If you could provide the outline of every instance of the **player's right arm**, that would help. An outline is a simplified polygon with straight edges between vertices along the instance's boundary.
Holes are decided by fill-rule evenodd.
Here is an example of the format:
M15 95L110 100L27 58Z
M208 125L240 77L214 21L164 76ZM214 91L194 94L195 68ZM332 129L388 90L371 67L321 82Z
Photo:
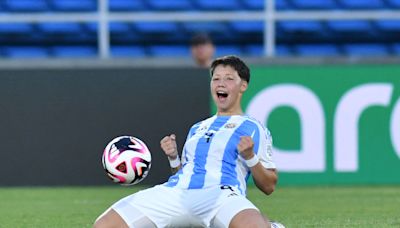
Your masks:
M181 167L181 163L177 149L176 138L175 134L170 134L172 135L166 136L160 141L161 148L167 156L170 163L171 169L173 174L175 174Z

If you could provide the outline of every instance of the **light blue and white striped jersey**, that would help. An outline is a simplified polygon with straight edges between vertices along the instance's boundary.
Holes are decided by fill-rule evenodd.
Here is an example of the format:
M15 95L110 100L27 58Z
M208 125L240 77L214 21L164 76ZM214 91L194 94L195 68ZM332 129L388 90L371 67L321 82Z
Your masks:
M244 196L246 193L246 184L247 180L250 175L250 170L246 165L243 158L239 154L237 147L241 136L252 136L254 143L254 150L263 166L267 168L276 168L272 160L272 138L268 130L263 127L258 121L247 116L238 115L230 116L219 116L215 115L192 126L187 137L182 154L182 167L175 175L171 176L165 186L176 187L187 189L199 189L217 185L228 185L237 187Z

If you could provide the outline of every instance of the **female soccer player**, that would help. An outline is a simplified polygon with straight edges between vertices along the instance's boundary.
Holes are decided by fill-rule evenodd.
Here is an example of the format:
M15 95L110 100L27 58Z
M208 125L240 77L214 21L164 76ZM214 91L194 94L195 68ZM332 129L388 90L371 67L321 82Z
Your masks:
M277 180L275 165L272 160L272 139L270 133L260 123L244 114L241 107L242 96L247 89L250 79L250 71L244 62L236 56L227 56L214 60L211 66L211 80L210 87L212 96L217 108L217 114L195 124L191 127L182 151L182 159L179 158L175 134L164 137L161 141L161 147L168 158L174 173L166 183L133 194L122 199L113 205L95 221L94 227L133 227L137 228L166 227L203 227L240 228L255 227L260 228L270 227L270 223L246 197L246 181L251 173L257 187L267 195L273 193Z

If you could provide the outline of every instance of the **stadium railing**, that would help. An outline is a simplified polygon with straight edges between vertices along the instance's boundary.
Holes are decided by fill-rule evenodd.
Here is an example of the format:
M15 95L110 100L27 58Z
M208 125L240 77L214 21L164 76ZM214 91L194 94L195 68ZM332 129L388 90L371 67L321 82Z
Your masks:
M159 22L168 21L182 22L193 21L214 21L264 21L264 36L263 38L264 48L263 52L265 57L274 57L276 46L276 23L280 21L322 20L378 20L387 19L400 21L400 10L387 9L369 10L356 10L358 11L342 10L338 11L332 10L312 10L290 11L279 11L275 9L275 0L265 0L265 9L261 11L216 11L194 12L187 13L183 11L169 12L111 12L108 8L108 0L98 0L98 8L97 12L79 12L47 13L33 12L35 13L14 13L0 14L0 23L39 22L93 22L98 23L98 33L97 37L99 54L100 59L106 59L110 57L110 42L109 23L114 22L155 21Z

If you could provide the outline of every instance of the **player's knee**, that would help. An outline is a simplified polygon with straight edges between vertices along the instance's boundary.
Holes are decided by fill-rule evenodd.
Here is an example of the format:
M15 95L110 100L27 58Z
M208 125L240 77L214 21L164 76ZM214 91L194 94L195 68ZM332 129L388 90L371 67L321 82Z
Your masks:
M93 228L102 228L106 227L106 223L102 217L98 218L95 222L94 221Z
M93 228L107 228L114 227L113 222L114 221L110 220L107 216L103 216L99 217L95 222L94 221Z
M96 219L93 225L93 228L98 228L107 227L107 212L105 212Z
M261 215L257 210L252 209L248 209L240 212L236 215L234 216L229 225L229 228L240 228L244 227L253 228L263 228L270 227L268 220Z
M116 222L103 217L95 221L94 225L93 223L93 228L116 228L129 227L122 223L116 223Z
M119 216L114 210L109 210L97 218L93 225L93 228L111 228L116 227L114 228L120 227L118 228L128 227L126 224Z
M249 228L269 228L270 226L269 224L262 221L261 220L257 221L253 220L248 220L250 221L242 221L238 223L231 223L229 226L229 228L240 228L244 227Z

